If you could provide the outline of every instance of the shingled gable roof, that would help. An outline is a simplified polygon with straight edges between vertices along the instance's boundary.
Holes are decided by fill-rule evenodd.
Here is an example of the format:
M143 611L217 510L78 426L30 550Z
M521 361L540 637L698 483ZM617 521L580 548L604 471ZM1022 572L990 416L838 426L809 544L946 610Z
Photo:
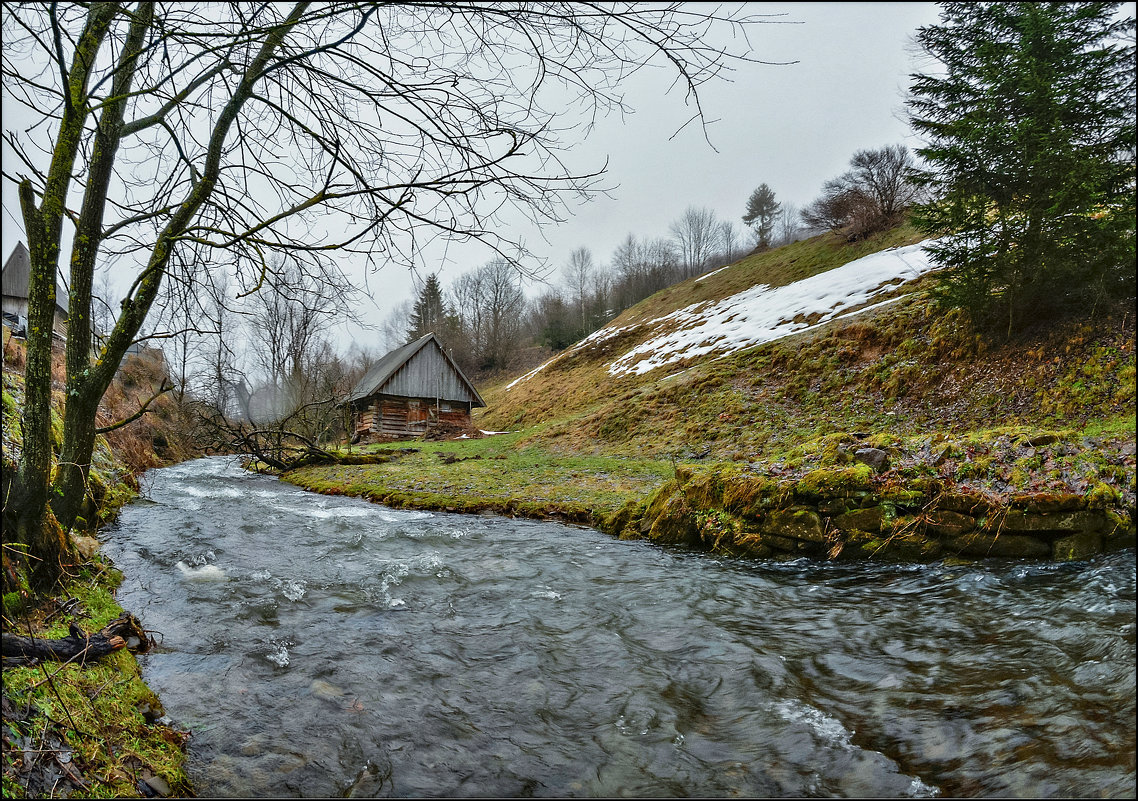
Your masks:
M19 241L4 264L0 280L3 295L20 298L24 300L28 299L28 292L30 276L30 254L23 242ZM56 280L56 306L66 317L68 298L67 293Z
M445 400L464 401L472 400L472 406L482 407L486 405L478 392L446 352L435 335L431 333L413 342L391 351L379 360L358 382L343 403L347 403L383 392L383 388L403 366L410 362L415 355L432 343L470 394L470 398L441 398ZM431 397L433 393L424 392L422 397Z

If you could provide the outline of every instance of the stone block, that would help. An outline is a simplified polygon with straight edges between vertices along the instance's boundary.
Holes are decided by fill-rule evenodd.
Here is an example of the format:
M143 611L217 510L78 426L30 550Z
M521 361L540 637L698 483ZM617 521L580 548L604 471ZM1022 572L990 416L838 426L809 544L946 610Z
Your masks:
M1052 549L1049 543L1028 535L1003 533L995 535L975 531L945 540L945 549L950 552L976 557L1043 558L1050 556Z
M934 509L924 515L925 527L928 532L941 537L957 537L975 528L976 522L973 517L963 514L943 509Z
M1046 513L1076 511L1086 508L1086 500L1083 496L1071 493L1055 492L1046 492L1028 493L1015 493L1010 499L1011 505L1021 508L1030 513Z
M1101 532L1094 530L1084 530L1055 540L1052 545L1052 556L1057 561L1073 561L1086 559L1103 551L1103 538Z
M800 540L819 542L825 542L824 528L821 517L813 510L801 508L775 510L770 513L761 529L763 533Z
M996 527L1000 530L1016 532L1056 533L1071 532L1100 531L1105 522L1105 516L1100 512L1086 510L1067 512L1039 513L1025 511L1017 509L1011 509L996 522Z
M984 497L970 493L959 493L949 492L942 495L937 502L938 508L959 513L977 516L982 516L992 509L991 505Z
M858 509L839 515L833 519L834 525L844 531L858 530L869 532L876 532L881 530L885 515L885 511L879 505L866 509Z

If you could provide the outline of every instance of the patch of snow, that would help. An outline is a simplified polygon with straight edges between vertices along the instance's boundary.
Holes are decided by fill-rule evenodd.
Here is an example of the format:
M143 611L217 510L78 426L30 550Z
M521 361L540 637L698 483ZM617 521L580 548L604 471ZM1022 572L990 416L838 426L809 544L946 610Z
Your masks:
M631 329L634 325L613 328L607 327L599 329L566 349L530 372L516 379L506 386L507 392L517 384L530 378L550 365L562 358L578 351L585 347L600 343L612 338L624 331Z
M483 435L488 436L511 433L506 431L488 431L479 429Z
M706 279L711 277L722 271L727 269L732 265L728 265L705 274L695 279L695 283L701 282Z
M659 367L685 359L717 352L729 353L811 329L834 320L902 282L910 281L933 269L925 242L875 253L829 271L783 286L758 285L714 303L701 301L644 324L657 328L668 326L669 330L639 345L613 362L608 369L609 375L643 374ZM810 324L804 320L814 315L820 316Z
M561 357L564 354L559 354L552 358L531 371L516 379L506 386L506 391L508 391L520 382L527 380Z

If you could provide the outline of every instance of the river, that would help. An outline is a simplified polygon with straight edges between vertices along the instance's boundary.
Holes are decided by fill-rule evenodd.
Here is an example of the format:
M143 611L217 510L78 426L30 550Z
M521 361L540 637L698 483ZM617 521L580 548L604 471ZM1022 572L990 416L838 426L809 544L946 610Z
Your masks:
M1135 789L1135 556L1133 550L1077 564L994 561L966 566L901 566L729 560L614 539L591 529L497 517L398 511L357 499L316 495L242 470L230 459L212 457L146 473L142 498L126 507L103 549L126 575L118 599L161 639L158 650L140 658L146 678L179 726L191 729L189 773L202 796L866 796L1133 797Z

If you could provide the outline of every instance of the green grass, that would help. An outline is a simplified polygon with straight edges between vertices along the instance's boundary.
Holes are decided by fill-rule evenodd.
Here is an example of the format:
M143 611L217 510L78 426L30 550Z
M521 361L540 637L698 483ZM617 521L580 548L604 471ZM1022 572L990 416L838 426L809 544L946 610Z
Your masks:
M671 461L610 456L558 454L540 447L519 447L520 432L476 439L413 444L420 450L380 465L311 466L290 471L282 479L315 491L364 497L390 505L456 511L491 511L529 517L556 518L589 524L617 510L629 497L647 494L674 472Z
M5 720L5 738L28 738L32 748L50 746L52 740L61 740L72 752L71 762L88 785L82 796L96 798L139 797L137 782L149 773L163 777L176 794L192 794L192 787L185 772L184 735L168 727L148 724L139 707L161 708L157 698L143 681L137 661L131 653L123 650L86 665L49 663L35 666L4 668L3 676L4 693L19 714ZM87 567L66 589L61 598L76 598L74 617L58 616L47 627L30 622L17 623L13 628L22 633L21 625L31 625L37 636L53 638L66 636L71 619L86 631L96 631L123 613L112 594L121 576L96 562ZM26 790L16 779L21 751L4 747L3 797L26 797ZM32 619L45 617L44 606Z

